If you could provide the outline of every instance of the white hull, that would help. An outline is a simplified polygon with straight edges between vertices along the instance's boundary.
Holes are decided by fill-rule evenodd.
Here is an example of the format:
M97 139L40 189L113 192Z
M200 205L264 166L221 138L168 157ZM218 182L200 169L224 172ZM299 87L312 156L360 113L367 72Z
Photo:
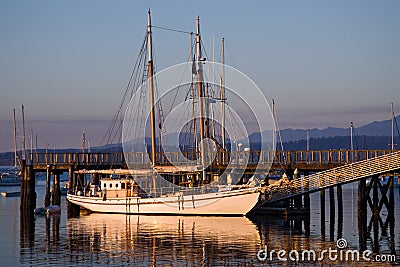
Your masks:
M259 193L258 188L249 188L244 189L194 195L176 196L153 198L128 197L122 198L108 198L104 201L102 197L90 197L67 194L67 199L72 203L94 212L111 213L136 214L152 214L198 215L245 215L255 206L258 200Z

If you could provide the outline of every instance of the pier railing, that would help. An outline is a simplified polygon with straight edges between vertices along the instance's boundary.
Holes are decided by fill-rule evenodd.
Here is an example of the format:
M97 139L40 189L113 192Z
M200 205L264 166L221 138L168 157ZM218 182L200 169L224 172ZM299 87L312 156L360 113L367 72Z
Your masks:
M225 165L231 162L243 163L248 162L249 165L253 165L265 163L273 163L296 166L296 164L311 165L326 165L337 166L377 157L391 153L393 150L300 150L296 151L277 151L273 152L263 151L248 151L232 152L232 153L221 151L217 153L215 158L214 163L218 165ZM124 165L126 161L131 162L140 162L144 163L149 160L149 154L141 152L137 153L129 153L117 152L102 153L92 152L85 153L79 152L37 152L31 154L31 160L33 165L65 165L73 163L79 165L99 165L99 167L113 165ZM172 152L168 153L157 153L157 163L161 165L168 165L180 163L185 158L189 160L195 160L200 158L200 152Z
M31 153L31 160L33 165L66 165L70 164L85 165L105 165L120 164L124 163L124 158L123 154L119 152L105 153L82 153L52 152L40 152L36 153Z

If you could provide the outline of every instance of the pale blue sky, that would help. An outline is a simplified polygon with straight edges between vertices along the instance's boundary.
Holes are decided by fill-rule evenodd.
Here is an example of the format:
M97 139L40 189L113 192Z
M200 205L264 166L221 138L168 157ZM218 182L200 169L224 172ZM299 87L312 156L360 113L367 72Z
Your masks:
M213 37L216 49L216 60L219 55L219 40L224 36L227 43L227 64L234 66L248 75L259 85L269 99L275 98L281 128L324 128L330 126L347 127L352 120L358 126L374 120L384 120L389 118L390 102L394 102L396 111L400 111L400 1L347 1L205 1L201 3L185 1L103 1L96 0L76 1L25 1L1 0L0 5L0 151L12 149L12 108L20 109L20 105L24 104L27 112L28 128L39 134L39 146L43 146L46 141L53 147L79 147L81 133L84 129L94 145L98 144L121 99L145 32L147 20L147 9L151 7L153 24L188 31L194 31L195 17L200 15L203 38L210 54ZM189 41L187 35L154 30L154 37L158 70L186 60Z

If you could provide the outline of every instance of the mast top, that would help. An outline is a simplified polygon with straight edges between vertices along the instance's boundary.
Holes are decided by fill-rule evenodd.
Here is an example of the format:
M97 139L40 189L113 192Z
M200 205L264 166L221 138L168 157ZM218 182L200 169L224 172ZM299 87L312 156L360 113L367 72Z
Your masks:
M150 8L148 11L148 18L147 35L147 43L148 57L148 61L153 61L152 56L152 36L151 27L151 17Z
M199 36L200 32L200 19L198 15L196 18L196 34L198 34Z

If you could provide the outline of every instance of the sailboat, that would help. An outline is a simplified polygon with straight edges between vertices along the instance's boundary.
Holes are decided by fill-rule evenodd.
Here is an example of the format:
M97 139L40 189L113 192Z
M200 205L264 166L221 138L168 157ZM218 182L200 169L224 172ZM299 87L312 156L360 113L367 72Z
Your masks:
M13 109L13 115L14 135L14 168L3 172L0 177L0 186L20 186L21 184L21 175L20 168L18 165L17 147L16 132L16 120L15 109Z
M143 48L147 49L147 53L140 52L147 58L139 62L144 62L144 73L149 75L136 90L125 113L122 135L125 161L129 169L81 170L75 172L75 177L80 177L73 182L67 195L67 201L94 212L134 214L217 215L245 215L253 209L259 200L259 196L262 189L257 177L245 175L242 166L249 156L249 143L247 135L234 141L231 135L228 143L225 128L231 127L232 133L241 132L240 126L227 126L229 120L225 120L225 113L234 113L225 105L226 99L223 75L218 84L208 84L204 77L214 75L215 66L222 67L222 73L225 73L224 65L207 63L202 54L202 47L199 16L196 20L195 42L191 38L190 61L176 67L186 74L170 71L154 74L152 36L151 16L149 10L146 36ZM171 103L171 110L176 111L175 117L170 113L163 123L160 118L163 114L159 107L165 98ZM172 76L181 78L188 77L188 82L177 86L169 82ZM163 83L163 87L175 89L164 94L157 92L156 83ZM186 101L179 104L174 103L177 96L184 96ZM241 86L247 90L254 84L241 81ZM213 112L211 106L221 102L218 112ZM219 87L219 94L210 91L211 86ZM188 89L182 94L179 89L184 86ZM183 141L183 136L189 136L190 142ZM261 99L257 95L248 103ZM182 130L178 135L170 128ZM239 118L231 115L230 123ZM216 122L216 113L223 118ZM182 119L189 114L193 116L187 120ZM263 156L258 154L259 162L263 161ZM85 182L87 176L91 177L89 183ZM163 100L156 94L165 96ZM216 136L217 128L220 133Z

